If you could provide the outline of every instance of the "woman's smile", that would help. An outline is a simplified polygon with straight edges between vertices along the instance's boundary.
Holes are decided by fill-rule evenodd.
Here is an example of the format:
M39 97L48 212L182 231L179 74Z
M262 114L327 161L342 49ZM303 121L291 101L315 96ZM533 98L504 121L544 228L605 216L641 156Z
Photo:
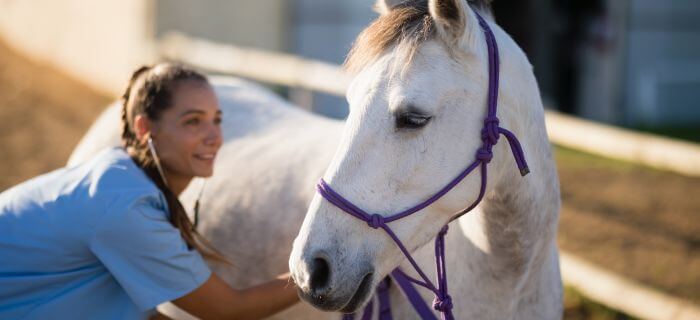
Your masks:
M211 166L213 166L215 158L216 158L216 152L210 152L208 153L202 153L194 154L194 158L199 161L203 162Z

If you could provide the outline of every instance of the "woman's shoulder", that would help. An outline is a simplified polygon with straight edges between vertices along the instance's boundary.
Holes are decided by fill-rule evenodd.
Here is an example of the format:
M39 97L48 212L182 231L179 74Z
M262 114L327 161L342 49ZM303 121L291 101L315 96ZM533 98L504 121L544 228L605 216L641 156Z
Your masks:
M119 191L127 191L133 189L144 190L158 190L157 187L131 158L129 154L124 149L119 147L109 148L104 150L88 163L91 181L95 188Z
M98 197L102 195L112 198L116 197L127 202L122 205L131 205L131 202L144 202L153 205L158 208L164 209L164 197L161 192L155 184L135 162L131 158L129 154L122 148L111 148L105 150L93 159L90 172L89 183L91 189L89 192Z
M145 194L159 193L158 188L134 162L123 148L108 148L99 152L89 160L78 165L58 169L33 178L23 182L3 192L4 198L20 198L38 203L49 202L55 202L61 200L78 200L83 198L92 199L99 195L107 193L124 193L133 192Z
M36 220L49 214L64 217L59 220L67 223L76 222L81 225L94 226L108 215L119 215L132 210L142 210L157 212L167 212L167 206L164 197L158 188L132 160L124 150L119 148L112 148L101 151L90 160L79 165L60 169L29 180L0 193L0 223L3 223L2 217L14 217L14 223L37 224Z

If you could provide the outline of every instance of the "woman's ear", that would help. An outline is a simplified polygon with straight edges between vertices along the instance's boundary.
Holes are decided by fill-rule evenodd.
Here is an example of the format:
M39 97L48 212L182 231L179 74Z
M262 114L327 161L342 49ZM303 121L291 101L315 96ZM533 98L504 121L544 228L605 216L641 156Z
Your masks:
M150 120L146 116L142 115L137 115L134 119L134 126L133 126L137 140L141 143L145 143L145 142L151 135L152 124Z

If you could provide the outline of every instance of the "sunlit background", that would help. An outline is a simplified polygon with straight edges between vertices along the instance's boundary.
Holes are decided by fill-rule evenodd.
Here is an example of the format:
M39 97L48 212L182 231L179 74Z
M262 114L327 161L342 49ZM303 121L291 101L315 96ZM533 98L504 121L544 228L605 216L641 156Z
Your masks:
M375 0L330 1L316 0L215 0L199 1L173 0L0 0L0 162L0 191L38 174L63 166L73 147L104 107L119 96L131 72L141 64L163 60L162 40L172 33L217 44L280 52L337 65L342 63L355 37L377 15L372 9ZM700 132L700 0L495 0L493 8L497 22L519 43L532 62L546 107L577 119L632 134L648 133L641 142L663 137L659 153L672 153L679 144L691 154L699 154ZM700 172L650 165L641 158L626 158L569 145L556 145L563 200L559 239L562 251L633 283L696 309L700 302ZM622 319L645 317L570 282L566 294L566 319ZM304 108L339 119L348 115L345 98L300 87L268 83L270 88ZM700 158L688 157L677 160L682 163L700 163ZM630 140L613 141L625 146ZM590 277L590 283L606 280Z

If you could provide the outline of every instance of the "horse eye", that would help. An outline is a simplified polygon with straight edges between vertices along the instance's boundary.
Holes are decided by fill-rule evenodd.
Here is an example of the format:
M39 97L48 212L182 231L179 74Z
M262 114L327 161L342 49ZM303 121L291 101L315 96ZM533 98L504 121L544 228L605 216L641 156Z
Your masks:
M432 117L423 114L411 113L403 113L396 116L396 129L418 129L423 127L428 124Z

